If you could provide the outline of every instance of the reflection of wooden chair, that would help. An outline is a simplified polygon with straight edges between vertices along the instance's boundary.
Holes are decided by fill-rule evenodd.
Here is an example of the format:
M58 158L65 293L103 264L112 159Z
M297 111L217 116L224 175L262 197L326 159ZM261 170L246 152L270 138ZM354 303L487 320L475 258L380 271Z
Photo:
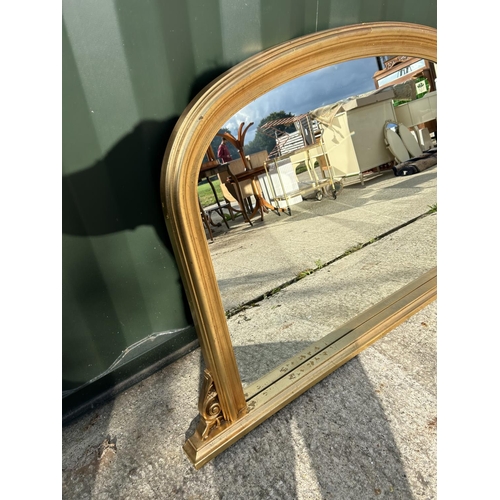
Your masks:
M267 160L268 156L268 152L265 150L259 152L250 154L247 158L252 169L260 167L264 165L264 164Z
M220 200L216 189L212 181L211 177L214 177L216 170L220 165L219 161L215 159L215 156L211 146L209 146L200 170L198 182L201 182L204 178L210 184L215 201L216 202L208 206L203 207L203 211L209 222L212 226L220 226L222 223L214 223L212 216L214 212L218 214L229 231L229 227L223 210L227 210L232 220L234 220L234 211L231 203L226 200Z
M200 198L198 197L200 213L202 220L203 223L207 231L212 242L214 241L213 238L213 233L211 228L209 219L207 214L203 208L201 202Z
M231 193L228 189L225 183L227 178L229 174L227 173L219 173L218 176L220 182L220 186L225 202L230 206L233 213L242 213L240 206L237 200Z
M212 226L221 226L221 223L215 223L212 218L214 212L219 215L226 226L228 230L230 229L223 210L227 210L232 220L234 220L234 211L232 206L230 202L217 200L217 203L207 206L203 207L209 221Z
M226 191L225 198L238 203L240 211L247 222L251 223L250 219L248 215L248 210L252 211L251 197L255 196L251 180L238 181L237 176L245 171L245 166L242 159L237 159L228 163L228 172L222 172L218 174L219 179L221 183L221 188ZM226 195L228 191L230 196Z
M228 168L231 178L229 185L230 190L232 183L235 187L236 199L240 198L244 202L255 195L252 186L251 180L239 181L237 176L242 173L246 171L245 165L242 159L237 159L232 161L228 163Z
M278 212L284 209L274 207L264 199L258 177L265 173L264 160L267 159L267 152L262 151L254 155L254 164L252 165L245 155L244 150L244 140L246 133L253 122L252 122L244 129L244 123L241 123L238 129L238 138L233 137L229 132L219 133L218 136L224 137L237 149L240 156L240 160L235 160L228 163L230 178L225 183L227 188L231 191L234 198L237 199L246 221L252 225L251 218L260 212L262 221L265 212L271 209ZM246 204L253 196L255 203L255 208L251 205L247 208ZM249 217L246 211L249 207L251 214Z

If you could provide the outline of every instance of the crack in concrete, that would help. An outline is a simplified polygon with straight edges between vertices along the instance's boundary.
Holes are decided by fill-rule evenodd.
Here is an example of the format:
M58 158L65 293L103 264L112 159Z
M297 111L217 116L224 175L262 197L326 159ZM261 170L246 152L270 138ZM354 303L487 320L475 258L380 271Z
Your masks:
M379 235L364 243L360 243L357 245L348 249L342 254L334 258L329 261L314 268L304 270L295 277L272 289L267 291L255 298L225 312L227 319L247 309L254 307L259 306L262 301L274 295L282 290L312 274L366 247L400 230L409 225L414 223L423 218L435 214L436 210L432 207L429 211L411 219Z

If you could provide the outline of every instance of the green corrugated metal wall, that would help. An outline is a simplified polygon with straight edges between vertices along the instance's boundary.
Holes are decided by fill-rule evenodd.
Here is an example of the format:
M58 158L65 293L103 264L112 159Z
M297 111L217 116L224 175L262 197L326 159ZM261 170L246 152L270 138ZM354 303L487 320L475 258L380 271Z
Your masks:
M198 90L231 66L267 48L290 39L325 29L363 22L391 20L411 22L436 27L436 0L183 0L63 0L63 291L63 414L69 415L151 371L196 345L196 336L161 212L159 182L163 154L171 131L178 117Z

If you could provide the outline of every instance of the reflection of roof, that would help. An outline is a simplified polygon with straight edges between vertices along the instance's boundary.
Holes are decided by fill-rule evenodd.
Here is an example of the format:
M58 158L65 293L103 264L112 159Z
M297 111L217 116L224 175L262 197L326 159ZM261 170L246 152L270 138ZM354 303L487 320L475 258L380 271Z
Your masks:
M289 125L301 120L302 118L307 117L309 113L299 115L280 119L267 122L261 126L259 128L263 130L280 125Z

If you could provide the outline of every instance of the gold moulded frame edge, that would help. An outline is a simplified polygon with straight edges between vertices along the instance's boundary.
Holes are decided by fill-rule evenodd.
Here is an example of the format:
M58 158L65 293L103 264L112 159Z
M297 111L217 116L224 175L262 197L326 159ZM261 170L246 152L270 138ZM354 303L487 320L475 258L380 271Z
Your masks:
M323 31L289 41L264 51L238 64L220 76L193 99L179 119L171 135L164 156L161 177L161 193L164 216L193 318L206 368L204 385L200 399L200 423L194 435L185 442L184 449L195 467L199 468L292 400L434 299L436 295L436 269L389 298L390 305L382 300L384 313L377 314L368 322L355 328L343 340L350 339L347 346L334 342L322 351L322 364L307 370L307 376L292 378L279 378L262 391L249 398L245 397L230 337L225 314L198 206L197 191L198 172L208 145L224 123L242 108L263 94L293 79L315 70L353 59L391 54L403 54L437 62L437 31L431 27L399 22L380 22L355 25Z

